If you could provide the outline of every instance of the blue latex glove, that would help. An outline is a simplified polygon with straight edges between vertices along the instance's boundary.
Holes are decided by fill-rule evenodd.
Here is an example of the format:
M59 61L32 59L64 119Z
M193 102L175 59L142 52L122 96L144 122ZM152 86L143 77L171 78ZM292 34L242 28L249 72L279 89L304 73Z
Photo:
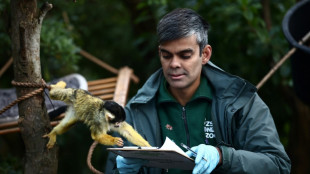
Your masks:
M130 158L125 158L121 156L118 155L116 159L117 167L119 171L120 174L134 174L138 173L142 165L148 162L148 161L140 159Z
M212 172L219 162L220 158L220 155L218 151L215 147L210 145L201 144L198 146L192 147L191 150L193 150L195 153L196 151L197 157L194 153L190 151L187 151L186 154L190 157L194 157L196 156L195 161L195 166L192 173L194 174L198 173L200 174L201 173L208 174ZM208 161L206 161L202 158L204 158Z

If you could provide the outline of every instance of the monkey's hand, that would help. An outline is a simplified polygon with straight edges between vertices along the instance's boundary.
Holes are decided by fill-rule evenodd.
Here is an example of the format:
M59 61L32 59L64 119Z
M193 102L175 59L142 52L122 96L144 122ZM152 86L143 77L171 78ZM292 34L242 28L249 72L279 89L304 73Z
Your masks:
M60 88L64 89L66 87L66 83L64 81L60 81L54 85L51 85L51 89L56 88Z
M115 145L119 146L123 146L124 144L122 138L118 137L114 137L114 139Z
M53 147L56 142L56 134L52 132L48 133L50 134L46 134L42 137L45 138L49 137L47 138L49 138L49 141L46 146L48 149L54 148Z
M97 135L92 135L92 137L96 142L97 140L100 144L107 145L112 145L123 146L124 144L122 138L118 137L114 137L110 135L106 134L99 134Z
M117 131L124 137L129 141L134 144L138 146L145 147L151 147L151 146L138 132L133 129L133 127L126 122L122 122L122 125L117 129L113 129Z

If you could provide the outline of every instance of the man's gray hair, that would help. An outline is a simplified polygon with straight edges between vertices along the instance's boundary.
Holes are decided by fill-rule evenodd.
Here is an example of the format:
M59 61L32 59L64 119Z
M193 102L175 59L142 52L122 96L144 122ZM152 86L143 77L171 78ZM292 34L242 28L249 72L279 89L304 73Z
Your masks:
M201 54L203 49L208 43L208 34L209 24L198 14L194 11L190 9L184 8L178 8L167 14L160 20L157 26L157 32L158 40L159 44L160 44L164 42L178 39L190 36L194 34L196 34L197 40L197 44L199 45L200 49L200 56Z

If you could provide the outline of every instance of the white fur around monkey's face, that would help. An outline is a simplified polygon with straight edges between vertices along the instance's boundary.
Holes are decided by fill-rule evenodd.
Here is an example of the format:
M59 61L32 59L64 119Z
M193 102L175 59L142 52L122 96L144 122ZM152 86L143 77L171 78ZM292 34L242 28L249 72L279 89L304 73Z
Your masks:
M111 124L116 128L120 126L121 122L113 122L114 118L115 120L115 115L114 115L109 111L105 109L104 109L106 121L110 124Z
M121 106L117 103L113 101L105 101L104 105L103 106L103 107L105 111L105 113L109 114L106 116L111 119L108 120L110 120L109 123L113 123L113 124L117 122L121 122L125 121L126 117L126 115L123 107Z
M104 109L105 115L107 121L113 121L111 120L115 119L115 115L114 115L110 112L108 110Z

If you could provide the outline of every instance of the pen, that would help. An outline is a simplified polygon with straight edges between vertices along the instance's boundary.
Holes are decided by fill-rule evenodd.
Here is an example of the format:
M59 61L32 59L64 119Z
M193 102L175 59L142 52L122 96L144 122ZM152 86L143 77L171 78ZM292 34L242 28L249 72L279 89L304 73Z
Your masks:
M192 152L195 156L196 158L197 154L197 153L192 150L190 149L192 148L190 148L186 145L182 143L181 142L181 146L186 149ZM206 161L208 160L203 157L202 158L202 159Z

